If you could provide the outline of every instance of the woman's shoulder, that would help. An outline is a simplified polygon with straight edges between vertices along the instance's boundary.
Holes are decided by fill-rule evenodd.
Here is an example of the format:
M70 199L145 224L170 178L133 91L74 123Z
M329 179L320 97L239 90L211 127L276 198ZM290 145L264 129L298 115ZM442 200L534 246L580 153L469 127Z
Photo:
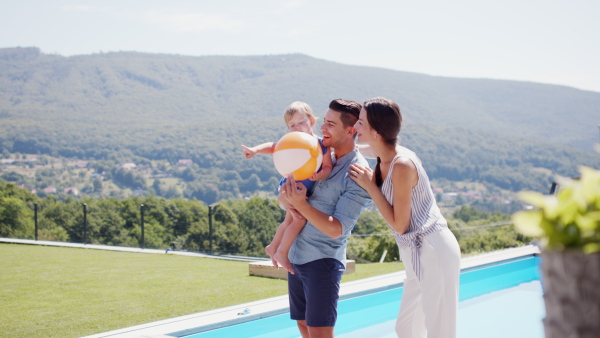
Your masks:
M414 156L416 157L416 153L409 149L405 147L398 145L396 145L396 149L395 150L398 155L401 155L409 157Z
M391 178L393 182L397 182L407 180L410 182L414 181L415 178L418 177L417 168L415 164L411 158L402 155L398 155L393 165L392 174L392 178Z
M399 170L403 171L408 170L415 169L416 171L416 167L413 161L410 157L401 155L398 155L393 165L394 171Z
M398 145L396 147L396 156L405 158L410 159L412 163L416 166L417 165L421 165L421 161L419 157L416 154L416 153L409 149Z

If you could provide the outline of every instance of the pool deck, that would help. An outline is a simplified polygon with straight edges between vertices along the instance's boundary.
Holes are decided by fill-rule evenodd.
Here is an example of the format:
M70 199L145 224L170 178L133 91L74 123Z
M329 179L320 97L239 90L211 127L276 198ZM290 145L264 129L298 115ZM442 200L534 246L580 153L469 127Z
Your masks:
M288 296L284 295L247 303L149 323L97 334L85 337L86 338L170 338L184 336L221 327L289 312ZM344 299L399 287L406 276L404 271L348 282L341 283L340 299ZM466 257L461 260L461 270L463 271L482 266L540 253L539 247L532 245L502 250ZM83 244L20 240L0 238L0 242L12 243L46 245L132 252L165 254L165 250L160 250L128 248ZM170 251L169 254L226 259L237 259L232 257L225 257L175 251Z

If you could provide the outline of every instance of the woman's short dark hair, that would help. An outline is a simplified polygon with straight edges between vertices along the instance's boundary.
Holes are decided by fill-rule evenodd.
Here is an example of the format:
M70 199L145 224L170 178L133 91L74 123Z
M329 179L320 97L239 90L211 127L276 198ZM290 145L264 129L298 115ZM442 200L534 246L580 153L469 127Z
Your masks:
M371 127L381 136L386 144L395 145L398 141L398 135L400 131L402 122L402 117L399 106L393 101L384 97L377 97L372 99L365 101L363 106L367 114L367 121Z

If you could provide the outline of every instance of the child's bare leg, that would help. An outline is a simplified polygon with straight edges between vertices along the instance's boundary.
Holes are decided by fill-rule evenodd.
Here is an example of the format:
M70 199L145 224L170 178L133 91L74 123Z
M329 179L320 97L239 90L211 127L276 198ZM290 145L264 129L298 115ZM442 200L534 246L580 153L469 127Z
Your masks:
M278 226L276 233L272 241L265 249L266 253L270 256L273 266L277 269L280 267L274 257L279 247L285 232L289 225L292 223L293 219L291 212L288 211L283 222Z
M277 251L273 257L284 269L293 274L295 273L290 262L288 257L289 251L293 243L300 232L306 224L306 219L302 218L293 217L292 221L286 229L280 244L278 247ZM288 215L293 212L288 211Z

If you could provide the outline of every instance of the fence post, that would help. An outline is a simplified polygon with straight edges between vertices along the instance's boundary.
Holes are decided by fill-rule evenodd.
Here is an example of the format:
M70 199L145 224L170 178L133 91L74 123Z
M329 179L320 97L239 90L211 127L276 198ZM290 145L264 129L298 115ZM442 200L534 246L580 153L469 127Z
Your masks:
M382 254L381 259L380 257L379 263L383 263L385 259L388 252L388 251L389 250L385 249Z
M209 252L212 256L213 252L213 234L212 215L212 210L213 206L212 204L208 206L209 210L209 241L210 245L209 248Z
M83 243L84 245L87 244L88 240L87 229L87 204L85 203L83 203L83 220L84 234Z
M38 238L38 204L36 203L34 203L34 214L35 232L35 239L37 242Z
M145 245L144 230L144 204L142 204L140 205L141 221L141 248L144 249L145 249Z

